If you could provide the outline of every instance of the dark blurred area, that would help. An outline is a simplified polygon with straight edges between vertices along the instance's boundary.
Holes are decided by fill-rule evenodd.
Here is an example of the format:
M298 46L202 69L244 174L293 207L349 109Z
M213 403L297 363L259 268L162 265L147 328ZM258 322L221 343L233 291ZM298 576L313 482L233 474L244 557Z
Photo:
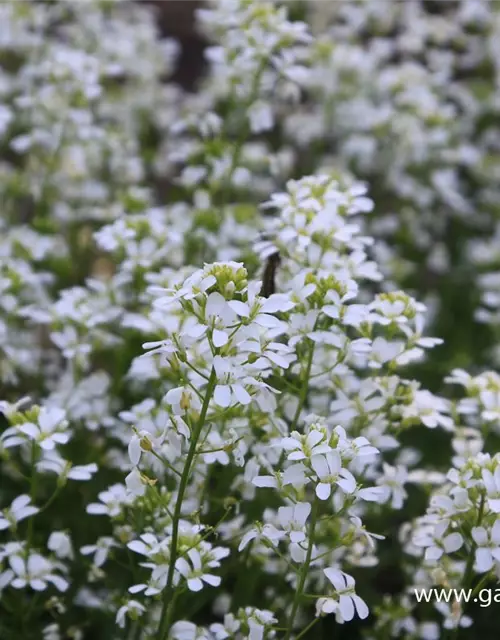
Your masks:
M187 90L193 90L197 80L203 72L204 66L203 50L207 44L195 28L195 11L204 3L198 0L141 0L146 3L155 6L158 18L158 23L162 36L174 38L180 43L181 51L177 68L173 76L172 80Z

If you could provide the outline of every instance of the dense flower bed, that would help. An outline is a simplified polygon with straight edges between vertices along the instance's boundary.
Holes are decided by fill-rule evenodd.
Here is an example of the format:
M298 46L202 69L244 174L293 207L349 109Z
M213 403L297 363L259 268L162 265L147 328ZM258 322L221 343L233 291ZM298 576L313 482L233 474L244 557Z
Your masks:
M455 0L444 3L349 0L310 3L218 0L197 11L197 27L207 40L207 70L192 93L170 82L180 47L159 37L152 6L115 0L60 1L47 3L5 2L0 10L0 639L205 640L344 637L433 639L487 630L491 613L463 602L417 602L416 588L494 589L500 574L500 353L497 342L500 313L500 5L486 0Z

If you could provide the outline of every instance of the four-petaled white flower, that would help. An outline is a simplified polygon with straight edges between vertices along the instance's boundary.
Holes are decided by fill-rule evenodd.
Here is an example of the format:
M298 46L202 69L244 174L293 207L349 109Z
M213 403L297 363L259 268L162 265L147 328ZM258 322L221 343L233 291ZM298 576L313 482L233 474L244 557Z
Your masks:
M442 521L433 526L427 527L421 532L417 532L414 538L414 545L426 548L425 555L425 559L432 562L437 562L445 553L450 554L459 550L463 544L463 538L461 534L457 532L453 532L446 535L449 525L449 521Z
M186 579L189 590L196 592L202 590L204 582L215 587L220 585L221 581L220 577L204 571L202 559L199 552L193 548L186 552L190 562L184 557L178 558L175 566L180 575Z
M305 527L307 519L311 511L311 505L308 503L298 503L291 507L280 507L278 511L278 519L282 529L288 533L292 543L299 543L304 541L306 537Z
M46 407L44 406L40 408L36 423L30 422L26 422L17 426L7 429L2 436L3 444L7 448L21 444L26 441L21 434L34 441L43 449L48 451L52 450L59 444L66 444L72 436L68 430L68 422L66 419L66 411L56 407Z
M482 478L486 489L488 505L494 513L500 513L500 466L497 466L493 473L488 469L482 469Z
M214 401L218 406L226 408L232 405L240 404L247 405L251 402L251 397L245 387L248 384L256 383L256 380L246 374L243 369L243 373L236 365L232 363L230 358L223 358L216 355L213 364L218 381L214 391Z
M23 494L14 499L10 507L10 508L0 511L0 531L10 527L15 528L18 522L39 512L39 509L31 504L31 500L30 496Z
M312 428L308 433L303 435L296 431L292 432L289 437L283 438L280 442L280 444L285 450L290 451L286 459L295 461L309 459L318 454L328 453L331 449L327 441L327 434L322 430Z
M352 473L342 467L342 462L339 452L334 450L324 455L318 455L311 458L311 465L317 477L318 483L316 487L316 494L320 500L326 500L330 497L333 485L338 485L346 494L352 494L356 488L356 481Z
M355 613L362 619L366 618L369 614L369 610L366 604L355 592L355 581L353 577L335 568L327 568L322 571L335 589L334 600L338 603L336 607L323 602L320 611L326 613L335 612L340 619L339 622L348 621L353 620Z
M116 616L116 621L117 625L121 628L125 628L127 615L135 620L139 617L146 611L146 607L139 602L135 600L129 600L126 604L122 605L118 610Z
M84 555L93 555L93 562L96 567L100 567L104 565L111 549L118 546L117 542L112 537L104 536L98 539L95 545L85 545L80 548L80 552Z
M485 528L481 526L472 528L471 534L473 539L477 546L475 553L475 558L476 570L481 573L489 571L493 566L495 562L500 562L500 518L494 524L489 533Z
M37 591L43 591L48 587L48 583L53 584L59 591L63 592L67 590L69 583L63 578L53 572L54 568L53 564L41 555L36 553L31 553L27 559L17 555L9 557L9 563L14 576L11 582L11 586L17 589L22 589L28 586Z

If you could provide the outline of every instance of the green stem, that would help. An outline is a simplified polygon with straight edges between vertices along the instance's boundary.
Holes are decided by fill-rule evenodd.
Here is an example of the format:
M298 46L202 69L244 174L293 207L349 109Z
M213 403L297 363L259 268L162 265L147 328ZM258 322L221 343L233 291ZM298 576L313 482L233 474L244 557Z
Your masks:
M37 452L37 445L35 440L32 441L31 456L31 472L32 472L30 484L30 496L32 505L34 505L36 497L37 487L37 472L36 468ZM28 522L27 537L27 555L28 557L33 535L33 520L34 516L31 516Z
M299 640L310 631L310 629L321 619L318 617L316 617L295 637L295 640Z
M132 626L130 632L129 636L129 640L139 640L141 636L141 630L142 632L141 626L139 621L135 621Z
M293 631L294 624L301 598L303 594L309 568L311 561L314 544L314 537L318 514L319 506L319 502L317 497L315 497L312 508L309 529L309 542L305 560L299 578L295 594L289 621L287 632L285 636L285 640L289 640Z
M170 464L164 457L159 455L158 453L151 449L150 453L159 460L163 465L173 473L178 476L181 477L181 473Z
M480 580L474 589L472 593L472 597L475 597L483 587L492 577L492 571L490 571Z
M470 549L470 553L467 562L462 583L462 590L468 590L472 579L472 574L475 555L474 552L474 543ZM485 497L482 493L478 514L477 521L475 525L476 527L480 527L484 515ZM457 625L453 632L452 638L456 639L459 635L460 629L459 625ZM465 611L465 606L463 610Z
M468 588L471 580L474 560L475 556L473 552L473 548L472 547L468 558L462 586L464 589ZM479 527L481 524L484 512L485 499L483 494L481 498L476 525L474 526Z
M315 348L315 344L312 340L311 343L305 368L303 374L302 386L300 391L299 402L290 428L290 432L295 429L306 401L309 387L309 382Z
M172 589L175 570L175 566L178 556L178 540L182 506L186 489L188 484L192 464L196 454L196 450L199 438L204 425L208 407L216 385L217 379L215 370L212 368L206 391L204 400L199 418L191 434L191 438L188 452L185 464L180 481L177 499L175 506L172 527L172 536L170 550L169 568L158 634L158 640L166 638L171 624L174 613L175 599L175 593L172 595Z

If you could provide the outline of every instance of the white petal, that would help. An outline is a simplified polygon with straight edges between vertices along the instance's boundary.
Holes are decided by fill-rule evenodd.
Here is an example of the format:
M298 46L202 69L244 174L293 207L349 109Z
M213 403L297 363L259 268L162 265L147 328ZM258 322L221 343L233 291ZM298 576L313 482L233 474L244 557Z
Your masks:
M345 595L340 595L339 602L339 609L342 616L345 621L349 621L353 619L355 611L354 606L353 600L349 596Z
M426 550L425 554L425 558L426 560L435 561L439 560L442 556L443 554L443 550L436 546L432 546L434 547L428 547Z
M107 507L103 504L95 503L90 503L92 504L88 505L86 510L88 514L99 515L103 515L107 513L108 511Z
M475 554L476 564L477 571L482 573L488 571L492 568L493 564L493 560L492 555L489 549L483 548L477 549Z
M145 584L139 584L131 586L128 590L130 592L128 593L134 594L138 593L146 589L147 585Z
M210 585L215 587L219 586L221 582L221 577L210 574L203 574L202 576L202 580Z
M369 611L368 607L364 601L358 596L353 594L352 598L354 602L356 610L360 619L364 619L369 616Z
M63 578L59 576L55 575L49 575L46 579L54 585L59 591L64 592L68 589L69 585L69 583Z
M30 581L30 585L33 590L38 591L44 591L47 587L47 583L40 579L35 579Z
M316 494L320 500L327 500L329 497L331 493L331 488L330 484L324 483L319 483L316 488Z
M445 537L443 541L445 549L447 553L452 553L460 549L463 543L463 539L460 533L455 532Z
M228 336L225 332L220 330L215 329L214 328L212 337L214 346L217 347L221 347L227 344L228 340L229 340Z
M311 465L313 469L316 473L319 478L325 477L329 475L329 468L326 459L323 455L319 455L311 457Z
M306 537L305 533L300 531L294 531L290 532L290 539L292 543L296 543L297 544L304 541Z
M356 487L356 483L354 479L355 478L343 478L345 479L340 478L336 483L345 493L350 494L354 492Z
M488 504L491 510L495 513L500 513L500 499L494 499L488 498Z
M240 301L233 300L228 302L228 306L239 316L244 317L248 317L250 314L250 310L247 304Z
M262 303L261 309L262 313L273 313L281 311L284 312L289 310L295 306L295 305L289 298L287 294L272 294L269 298L265 299Z
M252 479L252 483L254 486L262 488L266 487L271 488L277 488L277 479L273 476L257 476Z
M13 512L24 507L28 504L29 504L31 500L30 496L26 494L22 494L13 500L10 510Z
M231 387L234 394L236 398L240 403L244 405L248 405L251 401L251 397L249 393L245 390L243 386L238 384L233 384Z
M18 575L22 575L25 571L25 564L23 560L20 556L14 555L16 556L11 556L9 559L9 563L13 571Z
M214 400L217 405L223 407L229 407L231 403L231 388L227 385L217 385L215 389L214 396Z
M473 527L471 533L474 540L478 546L484 546L488 544L488 535L486 531L483 527Z
M26 424L20 426L18 430L33 439L35 439L40 435L40 431L38 427L32 423L24 423Z
M238 550L238 551L242 551L248 544L250 541L257 537L258 533L254 530L251 530L244 535L239 545Z
M500 519L497 519L494 524L491 531L491 539L496 545L500 546Z
M300 523L304 525L311 511L311 507L310 503L299 503L295 505L294 511L295 519Z
M202 590L203 586L202 580L198 578L193 578L195 579L189 579L187 582L189 590L196 592Z
M128 453L130 460L134 466L138 465L140 461L142 450L141 451L140 441L137 436L133 436L128 446Z
M208 296L206 304L206 316L211 317L218 315L222 313L226 304L226 300L224 298L221 294L217 292L213 292Z
M37 513L38 513L39 509L37 507L31 506L27 506L17 512L16 513L16 519L18 522Z
M344 589L346 585L343 572L337 569L329 567L325 569L324 568L323 572L327 578L332 584L336 590L340 590Z

